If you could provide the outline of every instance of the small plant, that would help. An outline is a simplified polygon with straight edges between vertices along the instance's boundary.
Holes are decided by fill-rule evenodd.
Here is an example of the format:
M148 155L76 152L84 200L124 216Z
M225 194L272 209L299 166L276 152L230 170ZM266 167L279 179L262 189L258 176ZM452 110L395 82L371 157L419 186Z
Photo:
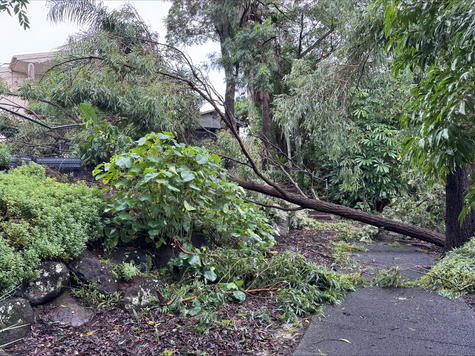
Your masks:
M449 252L433 267L429 273L419 279L419 284L424 288L429 289L445 297L452 298L456 298L468 294L475 293L475 237L472 237L471 240L464 245Z
M406 286L406 281L405 283L403 279L399 267L391 267L393 268L378 271L374 276L371 282L372 287L373 286L387 288L398 288Z
M121 273L122 278L127 281L131 280L135 277L140 275L141 273L139 269L133 263L129 263L125 262L120 265Z
M85 302L89 305L99 308L107 308L115 306L120 302L121 296L119 292L115 292L111 294L104 294L98 291L96 285L93 283L84 283L76 279L76 286L71 289L71 294L75 297Z

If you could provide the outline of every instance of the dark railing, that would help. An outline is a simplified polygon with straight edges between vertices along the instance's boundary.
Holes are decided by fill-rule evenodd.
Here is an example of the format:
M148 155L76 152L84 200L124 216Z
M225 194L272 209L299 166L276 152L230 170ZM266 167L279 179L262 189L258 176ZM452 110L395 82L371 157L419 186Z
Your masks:
M80 158L68 158L46 157L41 157L35 158L23 156L24 157L12 157L10 167L13 168L22 164L22 162L28 163L30 162L34 162L41 165L49 167L60 172L67 173L82 172L84 169Z

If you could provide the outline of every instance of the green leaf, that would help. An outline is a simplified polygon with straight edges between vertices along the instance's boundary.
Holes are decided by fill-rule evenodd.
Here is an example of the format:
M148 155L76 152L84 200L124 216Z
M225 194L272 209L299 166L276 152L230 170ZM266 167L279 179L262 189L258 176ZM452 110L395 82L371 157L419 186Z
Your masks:
M189 260L188 262L190 266L201 266L201 260L199 256L197 255L193 255Z
M182 171L180 174L184 182L188 182L193 180L195 179L195 175L189 171Z
M185 200L184 201L184 206L186 211L193 211L197 209L195 208L191 205Z
M133 162L131 157L127 156L119 156L116 160L116 165L121 168L131 168Z
M206 280L213 282L217 279L217 276L213 270L206 270L203 275Z
M232 296L236 299L240 301L244 301L246 298L246 294L244 292L240 291L234 291L232 294Z

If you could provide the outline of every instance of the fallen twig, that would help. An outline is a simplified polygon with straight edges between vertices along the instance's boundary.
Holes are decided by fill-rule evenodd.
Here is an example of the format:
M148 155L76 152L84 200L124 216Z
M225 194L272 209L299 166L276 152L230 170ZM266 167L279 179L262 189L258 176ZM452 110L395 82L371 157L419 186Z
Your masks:
M179 241L175 236L172 240L171 245L173 248L177 248L182 252L188 255L193 255L195 254L184 249Z

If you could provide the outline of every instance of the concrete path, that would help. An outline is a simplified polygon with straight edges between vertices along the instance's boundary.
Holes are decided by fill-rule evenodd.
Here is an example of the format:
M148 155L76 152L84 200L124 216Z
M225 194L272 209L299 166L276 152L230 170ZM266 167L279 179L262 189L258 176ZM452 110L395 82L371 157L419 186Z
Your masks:
M475 313L462 299L450 300L418 288L366 288L350 294L342 304L325 308L324 317L315 317L296 351L294 356L312 355L347 356L475 356ZM412 246L391 247L386 243L377 243L370 246L368 252L363 253L356 258L365 269L368 279L377 270L399 265L407 279L415 279L423 272L425 267L434 263L434 257Z

